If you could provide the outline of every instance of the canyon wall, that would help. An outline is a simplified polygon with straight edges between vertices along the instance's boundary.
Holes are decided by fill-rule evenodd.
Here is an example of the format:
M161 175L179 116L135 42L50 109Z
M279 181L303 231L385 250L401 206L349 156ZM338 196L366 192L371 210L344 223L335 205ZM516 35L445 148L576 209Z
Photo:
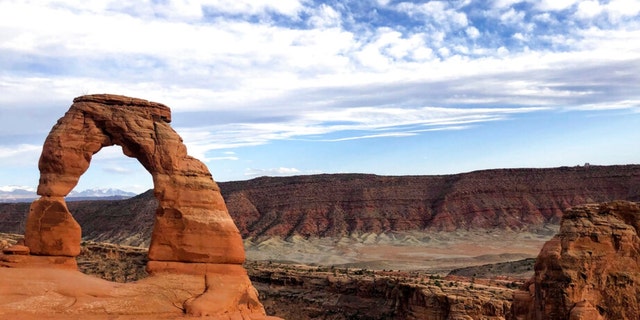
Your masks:
M222 192L237 225L244 237L303 235L301 236L339 236L355 232L359 233L416 230L451 231L457 229L535 229L547 223L558 224L563 211L573 206L585 203L609 201L618 199L631 200L640 197L640 166L582 166L547 169L509 169L487 170L461 174L436 176L384 176L349 174L303 176L280 178L262 178L221 184Z
M283 177L265 177L244 181L218 183L230 213L244 238L251 237L255 238L279 236L284 238L293 235L326 237L368 232L377 233L412 230L445 231L460 229L503 229L535 231L546 224L559 224L563 211L575 205L616 200L640 201L640 165L606 166L591 166L541 169L506 169L486 170L460 174L435 176L382 176L358 174L335 174ZM83 238L101 241L108 241L143 246L150 236L156 202L151 191L128 200L103 202L97 201L68 202L69 209L83 228ZM28 206L17 204L0 204L0 231L20 233Z

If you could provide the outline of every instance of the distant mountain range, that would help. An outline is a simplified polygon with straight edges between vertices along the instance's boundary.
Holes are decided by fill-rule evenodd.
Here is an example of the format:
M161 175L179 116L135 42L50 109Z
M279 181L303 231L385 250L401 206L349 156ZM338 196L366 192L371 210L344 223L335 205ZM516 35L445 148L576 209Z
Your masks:
M120 200L129 198L137 195L136 193L124 191L119 189L109 188L104 189L102 188L94 188L81 191L72 191L67 197L67 201L94 200ZM21 202L30 202L37 198L36 189L31 187L21 186L0 186L0 203Z

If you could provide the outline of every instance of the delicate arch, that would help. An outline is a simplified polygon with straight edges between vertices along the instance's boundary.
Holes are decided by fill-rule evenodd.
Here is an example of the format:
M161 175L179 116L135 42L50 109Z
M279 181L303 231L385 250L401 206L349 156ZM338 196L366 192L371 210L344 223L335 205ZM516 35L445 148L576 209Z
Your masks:
M80 227L69 213L64 198L76 185L80 177L89 167L92 156L106 146L120 145L126 155L137 159L152 176L154 185L154 193L159 202L149 252L149 260L161 262L184 262L218 264L240 264L244 262L245 255L240 233L229 215L218 187L206 166L198 160L189 156L180 136L170 127L171 113L167 106L149 101L121 96L103 94L78 97L67 112L52 129L45 141L39 163L40 177L38 192L41 198L33 202L26 222L25 243L34 255L75 256L79 254L81 233Z

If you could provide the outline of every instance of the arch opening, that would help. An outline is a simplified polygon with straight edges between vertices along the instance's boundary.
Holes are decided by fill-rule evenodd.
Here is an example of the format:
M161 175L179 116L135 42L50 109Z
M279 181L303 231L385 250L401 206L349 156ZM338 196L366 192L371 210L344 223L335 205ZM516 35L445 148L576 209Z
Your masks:
M78 183L72 190L69 196L74 192L82 192L88 190L105 191L105 189L112 189L115 191L121 191L138 194L145 192L153 188L153 181L151 176L146 169L140 163L137 159L126 156L119 145L104 147L93 156L89 168L81 176Z

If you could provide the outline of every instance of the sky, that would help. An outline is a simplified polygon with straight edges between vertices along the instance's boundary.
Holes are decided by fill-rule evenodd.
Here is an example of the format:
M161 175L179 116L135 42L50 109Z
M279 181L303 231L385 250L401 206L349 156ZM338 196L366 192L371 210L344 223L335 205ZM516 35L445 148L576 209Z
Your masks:
M68 109L74 97L86 94L109 93L137 97L166 104L172 109L172 127L182 136L190 154L207 164L216 181L245 180L260 176L281 176L326 173L370 173L382 175L418 175L449 174L494 168L552 167L590 164L640 164L640 0L582 1L567 0L409 1L373 0L320 1L312 0L88 1L0 0L0 189L15 186L36 188L39 176L37 165L42 145L50 129ZM153 187L151 177L135 159L127 158L117 145L97 152L75 190L94 188L118 188L139 193Z

